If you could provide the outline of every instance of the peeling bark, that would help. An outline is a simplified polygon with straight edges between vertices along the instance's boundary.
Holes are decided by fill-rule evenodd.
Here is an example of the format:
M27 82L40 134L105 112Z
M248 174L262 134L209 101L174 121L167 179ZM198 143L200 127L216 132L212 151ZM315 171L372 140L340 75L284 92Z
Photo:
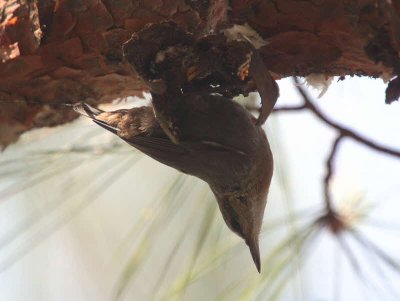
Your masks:
M252 0L205 0L201 1L185 0L149 0L145 1L131 0L43 0L39 1L25 0L0 0L0 145L4 146L16 140L21 133L35 127L51 126L67 122L77 117L71 110L61 109L53 104L86 101L94 105L139 94L147 89L141 82L132 67L123 58L121 46L131 35L150 23L171 20L178 24L181 28L198 36L225 28L235 24L247 24L258 32L267 44L260 49L265 64L277 79L294 75L305 76L312 73L321 73L327 75L352 75L390 78L400 73L399 57L400 43L400 1L372 0L274 0L270 1Z

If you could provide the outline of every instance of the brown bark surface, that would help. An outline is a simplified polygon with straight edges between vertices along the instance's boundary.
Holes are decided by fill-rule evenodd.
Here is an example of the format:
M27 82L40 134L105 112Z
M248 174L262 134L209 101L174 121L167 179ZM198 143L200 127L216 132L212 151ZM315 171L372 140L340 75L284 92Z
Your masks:
M399 73L400 27L400 1L372 0L267 0L206 0L202 1L184 0L60 0L56 1L50 0L0 0L0 145L4 146L16 140L21 133L31 128L56 125L70 121L77 116L72 110L53 105L57 103L75 103L84 100L92 104L110 102L116 99L140 94L146 88L140 81L132 68L123 58L121 45L146 24L169 20L176 22L181 28L199 35L237 24L246 23L258 32L268 43L260 50L266 65L277 78L295 75L305 76L311 73L320 73L329 75L354 75L390 78ZM51 105L42 105L33 103L47 103Z

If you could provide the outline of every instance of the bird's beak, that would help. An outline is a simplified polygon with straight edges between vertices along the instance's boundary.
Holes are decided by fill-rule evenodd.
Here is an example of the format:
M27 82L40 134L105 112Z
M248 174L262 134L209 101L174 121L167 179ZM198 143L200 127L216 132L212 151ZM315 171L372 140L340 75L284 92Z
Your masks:
M261 272L261 266L260 257L259 244L258 237L254 237L256 238L251 238L246 240L246 244L247 244L249 248L254 262L259 273Z

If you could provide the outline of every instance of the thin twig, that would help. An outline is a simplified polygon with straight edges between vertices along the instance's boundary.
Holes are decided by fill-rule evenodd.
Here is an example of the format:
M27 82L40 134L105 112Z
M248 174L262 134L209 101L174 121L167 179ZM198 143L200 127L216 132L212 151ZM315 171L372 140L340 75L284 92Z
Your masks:
M307 109L307 106L304 104L300 105L294 106L281 106L274 108L273 113L286 112L295 112Z
M356 273L356 275L361 282L365 287L367 290L373 286L375 290L371 290L372 292L377 291L376 284L371 281L370 281L365 277L365 273L362 271L360 263L357 258L352 249L345 239L345 237L341 234L335 236L338 242L344 253L347 257L351 266L352 266Z
M332 120L321 111L311 100L305 89L301 86L297 78L294 78L295 86L298 91L301 95L303 99L303 104L294 106L282 106L278 107L273 110L274 113L285 112L296 112L306 110L310 111L325 124L338 131L338 135L332 146L326 165L327 171L324 180L324 194L326 207L328 212L332 212L332 201L329 189L329 183L333 174L333 162L336 156L337 150L340 143L343 139L347 137L376 151L400 158L400 151L381 145L378 143L345 126L339 124Z
M324 180L324 190L325 202L326 208L328 212L332 212L333 211L332 204L332 200L330 192L329 186L333 173L333 163L335 159L338 150L338 146L345 136L341 134L335 140L332 146L328 159L326 163L326 174Z
M348 137L370 148L380 152L394 156L400 158L400 151L398 150L392 149L386 146L381 145L378 143L368 138L357 132L339 124L332 120L323 113L322 113L318 107L314 105L310 99L310 97L307 93L304 88L300 86L298 80L295 78L296 88L303 98L304 104L305 107L314 113L314 115L324 122L326 124L335 129L339 131L341 135Z
M357 231L353 229L348 232L362 245L369 250L379 258L391 268L396 272L399 273L400 271L400 264L393 258L377 245L371 241L367 239L367 238Z
M400 269L399 263L388 254L371 241L370 241L360 233L353 229L348 232L357 242L369 252L374 255L385 263L396 272L399 273ZM380 281L384 287L384 292L388 292L394 297L396 297L398 293L384 272L380 267L378 262L373 259L372 256L369 258L370 266L373 266L375 270L380 276L384 281Z

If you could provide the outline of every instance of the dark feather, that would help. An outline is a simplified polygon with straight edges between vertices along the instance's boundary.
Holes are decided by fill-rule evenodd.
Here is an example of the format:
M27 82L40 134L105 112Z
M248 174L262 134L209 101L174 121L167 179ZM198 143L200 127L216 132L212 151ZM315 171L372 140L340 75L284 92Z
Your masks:
M117 135L117 134L119 130L120 129L111 126L105 122L95 119L92 118L92 121L98 125L111 132L112 132L112 133Z
M261 98L261 102L262 106L260 112L257 122L258 125L262 125L266 120L272 111L275 104L279 96L279 90L278 86L271 76L261 57L258 50L253 47L250 42L253 51L250 66L250 74L255 82L256 86Z

